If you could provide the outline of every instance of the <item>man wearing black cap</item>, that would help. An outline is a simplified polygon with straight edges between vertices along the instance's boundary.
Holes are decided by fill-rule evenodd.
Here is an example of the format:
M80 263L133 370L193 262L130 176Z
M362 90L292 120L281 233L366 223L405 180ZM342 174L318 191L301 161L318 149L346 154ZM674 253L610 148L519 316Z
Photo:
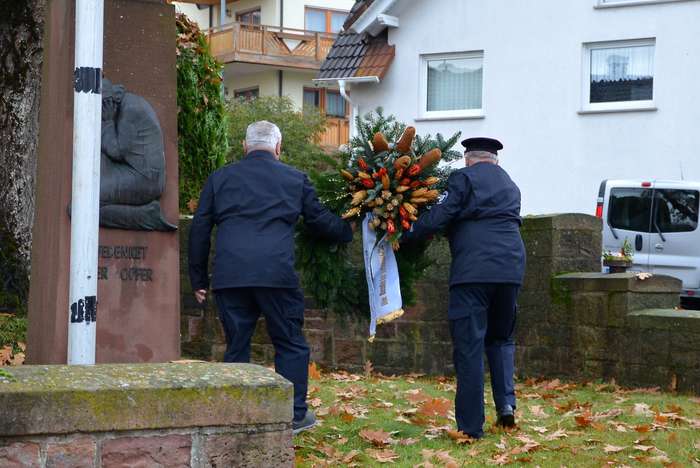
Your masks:
M521 196L518 187L498 164L497 152L504 147L499 141L491 138L470 138L461 142L465 149L465 168L453 172L448 179L448 187L436 205L419 217L405 237L405 242L446 230L452 256L448 313L453 344L453 358L457 376L456 417L459 430L475 438L483 437L484 409L483 397L484 377L483 354L485 349L489 364L494 399L498 415L497 424L507 427L515 426L514 410L516 405L513 380L514 366L514 331L517 295L524 276L525 252L519 229L522 222L520 215Z

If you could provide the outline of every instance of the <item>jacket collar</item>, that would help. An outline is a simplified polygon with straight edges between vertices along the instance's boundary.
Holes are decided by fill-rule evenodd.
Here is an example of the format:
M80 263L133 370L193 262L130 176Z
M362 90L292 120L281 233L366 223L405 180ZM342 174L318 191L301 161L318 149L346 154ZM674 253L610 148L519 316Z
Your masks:
M250 159L259 158L269 160L277 161L273 153L263 150L255 150L246 154L245 159Z

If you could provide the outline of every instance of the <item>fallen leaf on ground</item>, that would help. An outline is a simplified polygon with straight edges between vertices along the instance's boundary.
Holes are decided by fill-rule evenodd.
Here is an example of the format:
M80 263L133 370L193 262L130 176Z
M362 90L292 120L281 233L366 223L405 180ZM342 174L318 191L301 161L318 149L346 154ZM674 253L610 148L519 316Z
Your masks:
M381 447L389 444L391 438L389 433L385 432L381 430L376 430L364 429L359 432L360 437L374 445Z
M548 414L544 411L542 407L538 405L533 405L529 407L529 409L533 416L537 418L547 418Z
M186 204L188 208L190 213L194 213L197 209L198 205L198 200L194 199L190 199Z
M616 431L619 432L625 433L629 431L628 430L624 425L618 424L614 424L613 426Z
M450 439L454 440L458 444L470 444L474 442L474 439L468 435L460 431L456 430L448 430L447 433Z
M677 388L677 376L674 372L674 374L672 374L671 381L669 385L669 390L672 392L676 392Z
M568 437L568 435L564 429L560 429L545 437L544 438L545 440L550 441L566 438Z
M414 445L418 442L418 439L412 438L405 438L407 439L403 439L399 440L399 444L403 446L407 446Z
M593 416L593 420L598 421L608 419L613 419L623 414L624 413L623 409L615 408L603 412L597 413Z
M632 447L636 450L638 450L646 453L647 452L654 449L654 446L642 445L635 445Z
M617 453L622 451L627 447L621 446L616 446L608 444L603 449L605 453Z
M316 363L315 362L311 362L308 367L308 374L310 379L316 380L320 380L321 378L321 374L317 367Z
M647 458L647 462L648 461L652 463L658 463L662 464L667 465L672 463L672 460L665 454L661 454L651 457Z
M499 466L505 465L510 463L510 455L507 453L503 453L501 454L497 454L493 456L489 464L493 464Z
M437 451L434 456L440 462L447 468L456 468L459 466L457 460L451 457L450 453L447 451Z
M431 397L423 392L422 390L418 389L412 389L406 391L406 400L414 404L421 403L427 401L431 399Z
M13 366L18 366L23 364L25 359L25 354L20 352L21 353L16 353L10 361L10 365Z
M650 431L651 430L651 426L649 425L639 425L634 428L636 432L642 433L646 433Z
M634 408L634 414L638 416L653 416L654 414L650 409L649 405L645 403L635 403Z
M430 417L437 416L446 417L448 412L452 407L453 404L450 400L442 398L435 398L422 404L417 413Z
M315 398L308 400L308 404L312 406L313 408L317 408L321 406L322 404L322 400L319 398Z
M367 360L364 365L364 368L365 378L369 379L371 377L374 370L373 366L371 361Z
M375 460L380 463L394 463L400 456L390 449L370 449L365 453L369 456Z
M4 346L0 351L0 366L9 363L10 359L12 355L12 347L10 346Z
M574 418L578 427L586 427L591 426L593 420L590 414L591 413L585 413L580 415L579 415Z
M539 449L542 445L529 437L525 435L519 435L521 436L514 437L525 445L514 448L510 453L514 455L528 453L535 450Z
M544 433L548 432L548 429L546 427L532 426L531 425L531 429L536 432L540 434L544 434Z

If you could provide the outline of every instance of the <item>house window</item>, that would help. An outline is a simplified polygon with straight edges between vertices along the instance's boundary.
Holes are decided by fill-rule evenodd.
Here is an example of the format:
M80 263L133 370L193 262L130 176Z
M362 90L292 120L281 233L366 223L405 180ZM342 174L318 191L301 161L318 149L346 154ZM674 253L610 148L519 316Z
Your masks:
M325 111L327 116L334 117L345 117L346 114L345 101L344 99L338 91L330 90L326 90L326 94Z
M594 43L584 45L583 108L591 111L622 110L653 108L654 62L655 45L653 40L608 42L604 43Z
M244 100L249 101L258 97L259 95L259 87L249 87L251 88L239 89L234 91L234 99L239 99L240 98Z
M306 108L306 106L312 106L318 108L320 107L321 90L313 88L304 88L303 93L303 104Z
M260 7L255 9L242 12L238 12L236 15L236 21L242 23L253 25L261 25L261 11Z
M335 10L312 8L307 7L305 10L305 29L311 31L337 33L341 30L347 16L347 12Z
M483 115L482 95L483 91L483 52L434 55L422 56L421 104L420 108L422 116L427 118L434 117L438 118L461 117L479 117Z
M340 91L321 88L306 88L305 86L303 93L303 103L304 107L308 107L312 106L323 110L326 116L344 118L346 115L346 104L344 99L339 92Z

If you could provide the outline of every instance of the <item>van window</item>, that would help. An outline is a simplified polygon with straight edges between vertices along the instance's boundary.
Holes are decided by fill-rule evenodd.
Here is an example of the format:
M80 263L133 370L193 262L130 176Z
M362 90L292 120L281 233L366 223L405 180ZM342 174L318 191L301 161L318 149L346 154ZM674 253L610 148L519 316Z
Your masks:
M687 232L694 231L698 225L699 192L692 190L662 189L655 190L655 217L656 224L662 232Z
M651 210L652 190L641 188L611 188L610 203L608 214L608 223L613 228L641 232L651 232Z

